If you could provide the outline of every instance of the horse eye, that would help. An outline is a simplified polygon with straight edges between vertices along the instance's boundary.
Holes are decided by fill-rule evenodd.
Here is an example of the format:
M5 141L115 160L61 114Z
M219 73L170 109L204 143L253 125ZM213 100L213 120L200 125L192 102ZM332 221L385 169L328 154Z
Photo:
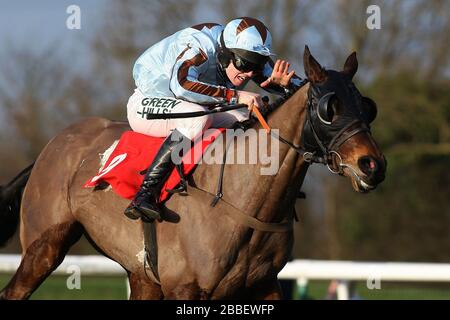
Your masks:
M326 124L331 124L332 121L335 114L336 104L338 103L338 99L334 93L329 93L321 98L318 105L318 116L321 121Z
M363 111L365 117L368 123L372 123L375 119L377 115L377 106L375 102L371 99L367 97L363 97L362 99Z

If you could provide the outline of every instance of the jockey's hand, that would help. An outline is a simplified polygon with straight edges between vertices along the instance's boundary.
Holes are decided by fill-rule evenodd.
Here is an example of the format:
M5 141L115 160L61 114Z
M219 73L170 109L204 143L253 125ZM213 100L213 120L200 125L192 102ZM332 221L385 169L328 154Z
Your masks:
M264 104L260 95L259 94L246 91L239 91L238 89L237 94L238 104L244 104L248 105L248 109L251 110L253 106L259 108L261 108Z
M289 62L288 62L284 60L277 60L273 68L273 71L270 77L259 85L264 88L270 84L273 84L278 85L283 87L287 87L289 84L291 79L295 72L294 70L293 70L289 72L289 68L290 66Z

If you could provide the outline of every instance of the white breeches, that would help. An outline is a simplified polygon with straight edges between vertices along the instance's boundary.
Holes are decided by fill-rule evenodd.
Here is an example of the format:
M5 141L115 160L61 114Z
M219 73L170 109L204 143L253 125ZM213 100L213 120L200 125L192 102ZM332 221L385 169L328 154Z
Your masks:
M176 129L189 139L193 140L208 128L229 128L236 122L248 119L249 112L245 109L235 110L197 117L176 119L147 120L146 115L149 113L181 113L202 111L209 110L205 107L197 104L174 98L146 98L137 88L134 93L129 99L127 106L127 115L129 123L133 131L147 135L159 137L165 137L169 135L172 130Z

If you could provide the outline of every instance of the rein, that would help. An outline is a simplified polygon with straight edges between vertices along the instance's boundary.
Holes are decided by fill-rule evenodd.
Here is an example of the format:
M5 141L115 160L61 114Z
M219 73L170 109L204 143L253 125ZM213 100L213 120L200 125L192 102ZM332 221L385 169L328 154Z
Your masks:
M154 114L150 113L146 115L148 120L163 119L170 119L185 118L198 117L211 114L230 111L249 107L245 104L235 104L233 105L224 105L226 106L221 105L215 106L209 110L192 112L182 113L170 113Z

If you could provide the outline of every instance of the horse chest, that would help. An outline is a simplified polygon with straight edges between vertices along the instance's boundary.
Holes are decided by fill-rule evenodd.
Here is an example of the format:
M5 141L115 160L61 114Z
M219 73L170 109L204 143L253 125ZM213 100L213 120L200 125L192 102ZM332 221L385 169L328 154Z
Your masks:
M251 285L252 284L260 281L264 281L268 278L270 278L277 274L282 269L289 259L293 242L293 235L288 231L287 233L274 233L262 235L261 237L256 237L257 246L251 246L249 247L247 283Z

